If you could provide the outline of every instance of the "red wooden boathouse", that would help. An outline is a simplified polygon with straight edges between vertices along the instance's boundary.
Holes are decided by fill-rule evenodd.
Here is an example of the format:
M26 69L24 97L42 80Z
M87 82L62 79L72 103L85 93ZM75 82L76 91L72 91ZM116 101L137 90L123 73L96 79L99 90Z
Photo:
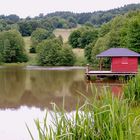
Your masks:
M115 75L133 75L137 74L138 70L138 57L140 57L140 54L137 53L126 48L111 48L97 55L97 58L103 59L101 58L107 57L111 58L111 70L109 71L101 71L101 67L100 66L100 71L91 71L87 70L86 73L88 75L93 75L100 76L104 75L105 76L110 75L114 76Z
M140 57L140 54L137 53L126 48L113 48L109 49L97 55L97 58L110 57L111 59L111 71L114 72L138 72L138 57Z

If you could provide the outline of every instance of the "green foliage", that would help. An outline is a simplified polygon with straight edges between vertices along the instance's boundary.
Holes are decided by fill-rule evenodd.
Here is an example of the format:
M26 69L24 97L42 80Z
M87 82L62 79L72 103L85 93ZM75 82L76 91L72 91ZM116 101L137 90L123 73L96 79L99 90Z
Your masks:
M85 25L83 24L90 25L96 25L94 26L99 27L103 24L108 22L118 15L123 15L128 12L131 11L135 11L139 9L140 9L140 4L129 4L131 5L126 5L123 7L113 9L105 11L90 12L86 13L82 13L64 12L57 12L46 14L48 15L39 14L39 16L36 16L32 18L30 17L28 17L24 19L21 18L16 15L12 14L6 16L4 15L0 15L0 31L13 29L13 26L17 28L15 29L18 29L22 35L23 36L30 36L35 29L36 31L36 28L41 28L51 31L57 28L63 28L67 29L69 28L73 28L77 27L78 24ZM1 21L3 21L6 23L1 23Z
M30 36L34 30L35 30L40 27L40 25L38 21L30 20L28 21L24 20L26 21L21 21L18 23L20 34L21 32L22 36Z
M38 47L37 51L38 57L38 61L40 65L49 66L58 66L62 65L64 66L73 65L75 61L75 58L73 53L71 49L67 47L63 48L62 45L63 45L61 41L62 40L56 39L52 39L50 40L46 40L39 44Z
M87 45L91 43L96 40L98 36L98 32L94 27L88 26L84 26L72 32L69 37L69 41L70 45L74 48L85 48L86 46Z
M124 88L124 97L128 99L130 102L133 101L137 103L139 103L140 99L140 75L136 75L138 76L132 78L128 81L126 86Z
M8 23L12 24L16 23L20 20L19 16L18 16L14 14L11 14L7 16L6 19Z
M116 17L108 23L101 26L100 30L99 31L99 37L96 42L94 46L92 48L92 55L91 53L92 64L96 66L99 62L98 58L97 60L95 56L105 50L110 49L108 48L123 47L128 48L137 52L140 52L140 26L139 22L140 24L139 18L140 20L140 11L135 11L131 12L130 12L125 15ZM103 62L105 65L108 64L109 60L108 59L104 59L104 62Z
M87 45L93 42L94 40L94 43L98 36L98 31L93 28L93 29L83 32L81 36L80 42L81 48L85 48L86 46Z
M84 105L80 107L79 108L78 106L76 111L70 114L67 114L63 108L61 112L55 105L53 111L55 111L50 114L51 115L53 119L52 121L54 125L47 125L47 118L49 114L49 112L48 112L43 121L43 125L42 126L40 120L37 119L35 122L37 129L39 138L41 139L52 140L52 139L59 140L59 139L66 140L128 140L126 139L131 140L137 139L138 134L140 133L136 131L139 126L139 121L140 117L139 115L135 115L130 112L130 107L127 101L122 99L114 98L116 97L108 96L112 93L110 93L105 90L104 89L102 94L105 96L101 100L97 100L97 96L94 97L96 98L89 99L86 97L86 101ZM34 137L31 132L28 126L27 127L27 128L33 140L34 140ZM134 116L133 120L132 116Z
M62 56L60 64L63 66L73 66L75 62L76 59L74 54L72 50L69 46L66 46L62 48L61 53L61 58Z
M129 21L127 33L127 44L128 48L129 48L136 52L140 53L140 11L138 16L133 18Z
M73 51L76 57L76 61L74 65L77 66L85 66L87 63L87 61L85 57L84 56L84 49L83 49L75 48L77 49L73 49Z
M84 51L84 55L89 63L93 62L92 61L92 57L91 59L92 55L92 49L95 44L96 41L95 41L91 43L85 47Z
M80 48L79 43L80 38L81 36L81 32L78 30L76 30L72 32L69 37L69 44L74 48Z
M73 18L73 20L71 20L70 21L72 21L72 24L73 22L74 24L76 19L76 23L80 24L86 24L88 22L93 24L94 25L99 26L110 21L111 20L115 17L119 15L122 15L130 11L140 9L140 4L128 4L130 5L126 5L123 7L117 8L105 11L90 12L86 13L80 13L66 12L68 11L64 12L57 12L51 13L43 17L46 18L51 18L56 17L54 18L58 17L62 19L63 19L69 23L70 23L68 19ZM38 17L39 19L41 18L39 17Z
M24 46L24 42L22 37L21 37L20 33L14 30L9 30L11 31L5 31L0 33L0 55L3 63L4 62L8 63L19 62L26 62L27 60L27 56L25 52Z
M109 48L109 39L108 38L110 37L108 33L106 36L98 38L98 39L95 44L92 48L91 59L92 64L94 67L98 67L99 65L99 60L100 59L96 58L96 55L105 50ZM105 68L106 66L105 65L109 63L105 61L109 60L106 58L105 58L103 63Z
M0 31L7 30L8 26L6 22L7 21L1 20L0 21Z
M33 32L31 36L31 38L34 42L35 40L38 41L39 43L43 40L46 39L50 36L50 32L46 30L41 28L38 28L34 31Z
M47 29L37 28L36 30L32 32L31 37L32 45L30 51L31 52L35 53L36 51L36 46L41 42L46 39L50 38L54 38L55 36L52 32L45 30Z
M77 25L76 19L72 17L69 17L68 20L68 28L75 28Z
M100 27L99 32L99 36L102 37L108 33L111 29L111 25L110 24L112 23L109 22L104 24Z

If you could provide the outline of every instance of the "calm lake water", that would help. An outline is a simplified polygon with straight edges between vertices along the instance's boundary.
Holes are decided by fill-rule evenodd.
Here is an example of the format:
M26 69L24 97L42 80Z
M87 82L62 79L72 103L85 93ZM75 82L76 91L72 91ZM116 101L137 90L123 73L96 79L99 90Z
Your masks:
M84 76L85 68L79 67L55 67L50 68L42 67L34 67L30 66L24 67L10 66L12 67L0 67L0 139L5 140L29 140L31 139L28 132L25 124L27 123L29 127L34 134L34 136L38 139L35 125L33 120L38 118L42 120L46 113L46 111L51 112L52 110L52 104L54 103L61 107L64 105L65 108L69 113L74 110L77 104L82 104L85 99L81 95L81 93L87 96L91 97L91 88L90 90L91 85L85 81ZM108 87L112 90L115 95L121 92L122 88L121 84L113 81L109 81L109 83L103 83L100 81L93 84L99 89Z

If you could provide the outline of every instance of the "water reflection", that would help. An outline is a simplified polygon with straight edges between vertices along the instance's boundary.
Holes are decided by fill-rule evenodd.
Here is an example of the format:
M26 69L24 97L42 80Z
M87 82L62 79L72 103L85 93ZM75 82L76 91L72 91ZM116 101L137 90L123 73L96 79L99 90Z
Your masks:
M24 93L26 77L26 71L24 71L21 69L15 68L11 68L13 69L0 69L0 107L3 108L8 107L8 108L15 104L19 102Z
M11 140L17 140L22 139L26 140L31 139L29 135L26 128L25 123L27 123L34 134L37 135L37 133L34 124L34 119L39 117L42 121L45 114L45 109L51 111L52 107L51 103L54 102L61 108L64 100L65 109L69 112L74 110L77 104L77 103L81 104L86 100L81 94L85 96L90 97L96 93L100 96L101 92L99 92L105 88L110 88L114 94L120 94L122 90L122 84L113 81L110 83L102 83L101 81L93 83L87 83L84 79L84 74L85 70L83 69L61 68L56 70L55 68L43 68L39 67L28 69L24 67L1 67L0 70L0 117L1 115L0 124L1 124L0 131L0 139Z
M39 69L26 69L23 67L6 67L2 69L0 69L0 107L1 109L10 108L15 109L21 107L19 106L37 107L42 109L47 108L51 109L51 103L54 102L60 107L62 107L63 101L64 99L65 103L65 109L69 111L74 110L78 102L81 104L84 102L84 98L80 95L83 94L86 96L91 96L92 91L92 95L97 92L100 96L101 90L102 90L109 87L111 90L115 95L119 95L122 91L122 86L119 82L119 86L117 82L106 83L108 82L103 83L100 81L90 84L92 83L86 83L84 79L84 74L85 70L83 69L73 69L75 70L62 68L55 70L57 69L42 69L42 71L40 66ZM92 90L91 88L92 85Z
M35 106L33 107L38 107L42 109L45 108L51 108L51 102L55 102L58 106L62 106L62 102L64 98L65 101L66 109L74 109L76 105L79 98L75 98L78 93L76 90L85 89L86 86L84 80L84 70L40 70L27 70L22 67L21 68L17 67L5 67L7 68L0 69L0 107L1 109L10 108L18 108L21 106L25 105L30 107ZM75 88L75 84L76 82L76 86Z

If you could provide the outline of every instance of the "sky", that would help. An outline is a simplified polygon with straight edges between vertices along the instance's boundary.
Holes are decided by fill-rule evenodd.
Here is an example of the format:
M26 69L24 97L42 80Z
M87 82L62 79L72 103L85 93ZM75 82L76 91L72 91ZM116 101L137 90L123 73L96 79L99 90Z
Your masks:
M49 13L57 11L69 11L78 13L83 12L92 12L100 10L106 10L116 8L123 6L127 4L136 3L140 3L140 0L0 0L0 15L5 14L3 15L15 14L23 18L27 17L28 16L32 17L37 16L41 13L44 13L45 16L48 12Z

